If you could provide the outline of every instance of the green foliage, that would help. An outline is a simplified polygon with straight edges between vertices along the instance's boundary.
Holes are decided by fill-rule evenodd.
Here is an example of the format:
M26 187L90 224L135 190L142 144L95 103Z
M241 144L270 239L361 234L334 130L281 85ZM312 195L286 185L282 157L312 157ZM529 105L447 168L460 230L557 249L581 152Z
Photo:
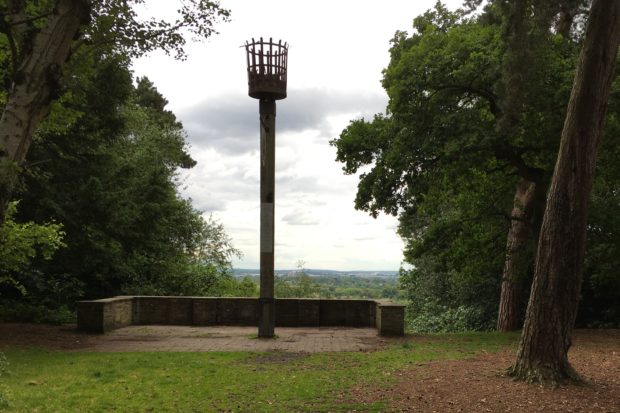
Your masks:
M188 34L195 41L204 40L217 32L213 27L218 21L229 21L230 11L221 7L218 1L204 0L192 0L179 2L178 6L173 10L168 19L159 19L153 18L146 20L140 19L136 9L148 7L149 1L141 0L110 0L103 2L93 2L91 8L91 23L85 29L84 37L87 44L97 49L112 48L115 52L131 58L141 56L156 50L162 50L168 55L173 54L178 59L186 59L186 53L184 48Z
M318 295L322 298L380 299L389 299L395 301L403 300L402 291L399 287L398 279L394 277L363 277L351 275L349 276L329 276L325 275L323 276L313 276L312 279L318 286L320 290Z
M70 134L69 128L86 112L72 106L86 103L78 85L89 87L84 82L93 70L92 62L100 58L128 60L159 49L180 59L184 59L186 38L189 34L195 40L203 40L215 33L214 26L219 21L228 21L230 11L222 8L216 0L192 0L182 1L162 19L141 19L139 11L147 5L144 0L74 1L62 12L59 0L0 1L0 76L1 80L0 103L5 111L7 101L16 91L15 85L24 85L28 89L40 91L31 102L19 103L27 111L18 115L20 121L15 124L3 123L3 132L11 147L25 148L16 152L0 148L0 222L4 219L8 202L13 197L19 176L19 170L41 119L51 110L51 120L39 130L45 134ZM53 45L58 52L43 53L40 49L44 44ZM102 87L99 101L105 101L108 89ZM113 91L120 86L110 82L107 86ZM8 130L18 128L28 125L24 130ZM71 57L71 63L65 62Z
M581 304L577 318L580 326L620 328L620 274L618 270L620 266L620 165L618 161L620 157L620 98L620 77L615 80L613 87L614 93L609 103L607 126L600 148L594 185L591 197L588 221L588 242L586 252Z
M182 352L98 353L92 352L76 353L48 352L36 350L12 350L8 353L15 371L6 381L12 407L17 411L59 412L64 411L141 411L150 410L166 412L191 411L245 411L260 412L283 411L344 411L391 410L382 402L370 406L342 399L341 395L355 387L370 385L383 389L393 385L400 377L394 373L417 364L437 360L447 360L471 357L480 352L495 352L515 345L517 336L513 334L479 334L442 335L414 338L409 345L401 345L370 352L349 352L321 353L288 358L276 353L206 352L198 353Z
M247 276L240 279L230 276L219 279L213 294L216 295L226 297L259 297L259 288L257 282L251 277Z
M18 202L12 202L9 206L5 220L0 229L0 288L14 287L22 296L27 294L22 278L33 273L32 263L38 256L45 260L50 260L58 249L66 246L63 241L64 233L62 229L62 225L52 222L40 225L33 222L17 223L14 219L17 209ZM0 289L0 295L2 295L2 289Z
M296 272L291 274L276 274L275 281L276 297L284 298L291 297L305 297L351 299L388 299L399 302L404 300L403 290L399 286L398 277L367 277L351 275L312 275L306 274L302 281ZM258 296L259 276L246 276L241 279L236 279L234 288L239 292L236 296ZM241 291L255 292L255 294L241 294ZM248 289L246 290L238 283L247 284Z
M453 307L439 304L435 302L426 302L415 306L420 310L408 314L406 329L418 333L439 333L454 332L485 331L492 330L494 326L493 322L486 316L481 308L463 306Z
M59 118L52 116L46 121L32 147L20 195L24 200L19 219L41 221L52 219L62 222L67 246L49 261L36 261L37 270L50 282L42 282L42 276L28 279L31 296L49 308L72 307L76 299L84 297L93 298L121 294L188 295L219 295L230 290L231 269L230 258L240 253L233 246L222 225L210 217L206 218L177 193L177 169L193 167L195 162L188 153L185 133L173 114L165 109L166 101L147 78L141 78L133 86L127 59L120 57L87 57L89 63L79 62L81 73L74 81L75 92L63 104L77 114L72 124L59 128L53 125ZM38 318L38 304L32 303L33 320Z
M320 288L318 284L314 282L312 278L308 275L303 267L305 262L299 260L298 265L298 270L292 277L282 278L284 277L275 276L274 285L275 297L280 298L318 298L320 295Z
M5 298L0 303L0 322L26 322L31 323L54 324L58 325L76 322L76 315L74 311L65 305L60 304L56 301L49 301L37 299L31 299L29 294L29 296L17 298ZM71 297L76 293L71 290Z
M322 274L320 270L306 270L300 260L297 270L286 274L275 274L275 296L281 298L291 298L295 297L312 298L364 299L389 299L395 301L403 300L402 292L399 288L398 278L386 276L381 277L371 276L345 275L341 274L337 275ZM253 281L258 283L258 277Z
M405 241L404 260L414 268L403 274L402 283L410 301L412 317L452 319L479 318L465 325L487 327L496 316L506 243L515 186L519 178L535 182L543 195L553 169L579 48L579 36L564 36L549 29L558 4L536 4L529 10L536 19L519 28L513 27L511 3L491 2L478 14L470 15L461 11L451 12L438 2L434 9L414 19L414 33L397 32L392 40L391 61L384 71L383 85L389 97L386 113L375 115L372 120L354 119L336 140L331 141L346 174L360 173L355 207L375 217L381 212L399 216L398 232ZM603 245L590 245L591 267L586 284L593 291L585 297L603 297L607 310L595 305L588 316L607 318L617 314L617 293L607 293L618 279L611 257L617 250L614 236L590 237ZM606 218L595 212L600 208L614 214L620 207L612 193L620 177L610 157L599 163L598 168L607 178L596 187L602 192L593 196L595 206L592 223L615 232L615 225L606 226ZM541 198L535 203L534 224L524 257L526 266L533 263L538 219L545 207ZM618 140L613 138L605 152L617 155ZM605 136L620 136L611 121ZM617 102L610 104L610 118L617 115ZM611 265L607 268L597 259L606 259Z
M158 50L179 59L186 59L185 47L188 35L195 41L205 40L217 32L214 26L221 21L229 21L230 11L221 7L218 1L202 0L191 0L179 2L164 19L152 18L144 19L139 16L148 6L151 1L139 0L107 0L107 1L88 2L88 16L82 20L86 23L74 41L73 50L87 49L89 53L102 54L117 54L133 58ZM10 66L26 56L34 34L44 26L46 18L58 4L57 0L29 0L17 2L0 2L0 12L11 20L17 18L22 23L6 25L0 32L0 48L4 53L0 54L0 68L6 68L5 73L11 71Z
M27 222L61 222L67 247L50 259L46 249L52 249L53 242L29 241L41 251L37 258L26 244L16 245L15 251L3 246L0 273L0 293L7 294L20 305L3 301L2 314L37 320L47 319L44 309L57 309L49 313L57 320L65 319L65 308L81 297L99 297L124 291L177 294L198 294L214 292L219 280L230 276L230 257L237 254L219 223L205 218L187 200L181 199L176 190L176 170L196 165L188 154L182 126L165 107L167 102L147 78L139 79L134 87L129 68L131 59L159 49L182 60L186 56L184 48L188 34L198 41L215 34L214 25L220 21L227 21L230 13L216 1L196 0L184 1L164 19L142 19L138 10L149 5L144 0L77 2L87 6L88 16L79 16L84 24L71 43L71 59L50 73L51 113L42 123L29 119L23 121L37 127L27 164L19 166L26 176L16 189L17 165L3 156L0 160L0 188L4 198L16 191L24 201L15 221L21 226L10 229L22 239L34 230ZM0 2L0 13L5 23L0 31L0 75L3 81L0 103L4 105L13 84L23 81L30 74L18 72L23 60L31 58L33 40L59 2L54 0L38 1ZM29 292L25 298L5 288L8 282ZM16 275L15 268L26 266L26 259L30 268ZM34 114L46 108L34 107ZM55 77L63 72L63 82Z

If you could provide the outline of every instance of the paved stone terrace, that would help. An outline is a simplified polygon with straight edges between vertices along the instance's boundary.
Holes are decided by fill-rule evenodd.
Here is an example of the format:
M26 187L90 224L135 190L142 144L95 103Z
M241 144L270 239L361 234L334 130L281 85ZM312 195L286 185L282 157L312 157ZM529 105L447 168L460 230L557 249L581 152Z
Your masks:
M180 326L128 326L103 335L80 333L72 325L58 326L48 326L25 324L0 324L0 348L13 347L36 347L68 351L98 351L105 352L156 351L279 351L300 353L351 351L367 351L377 349L393 343L401 342L402 338L387 338L379 336L375 328L357 328L337 327L315 328L276 328L277 339L257 339L257 327L230 327L216 326L202 327Z
M370 350L380 345L383 339L377 336L377 330L373 328L276 328L276 339L257 339L257 327L205 327L165 326L130 326L112 332L100 337L90 350L97 351L270 351L274 350L292 352L322 352Z

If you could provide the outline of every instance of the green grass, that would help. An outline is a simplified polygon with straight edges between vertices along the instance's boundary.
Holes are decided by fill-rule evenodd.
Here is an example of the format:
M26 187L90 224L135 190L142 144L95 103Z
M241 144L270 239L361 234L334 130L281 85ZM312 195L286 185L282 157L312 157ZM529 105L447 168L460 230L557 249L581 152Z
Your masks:
M0 392L7 401L0 410L11 412L123 412L288 411L337 411L357 409L372 411L384 409L382 404L359 406L338 396L346 393L350 387L368 384L387 387L394 378L394 372L430 360L464 358L482 351L492 352L516 343L516 334L474 333L464 334L415 336L407 343L376 352L325 353L292 356L279 353L165 353L161 352L141 353L74 353L11 349L5 351L10 363L9 374L0 379Z

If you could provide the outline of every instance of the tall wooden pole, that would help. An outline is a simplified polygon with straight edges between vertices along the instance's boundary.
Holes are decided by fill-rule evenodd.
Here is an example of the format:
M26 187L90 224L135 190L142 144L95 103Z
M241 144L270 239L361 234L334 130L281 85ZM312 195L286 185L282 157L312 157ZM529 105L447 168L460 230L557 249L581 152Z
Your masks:
M253 40L245 44L247 54L246 59L248 70L248 95L259 100L260 130L260 285L258 337L263 338L273 338L275 326L274 269L274 214L275 192L275 132L276 100L286 98L288 45L280 41L275 44L271 38L265 42L261 36L260 41Z
M262 338L274 338L275 318L274 281L274 212L275 190L275 125L276 107L275 100L261 99L259 104L260 122L260 240L260 308L258 336Z

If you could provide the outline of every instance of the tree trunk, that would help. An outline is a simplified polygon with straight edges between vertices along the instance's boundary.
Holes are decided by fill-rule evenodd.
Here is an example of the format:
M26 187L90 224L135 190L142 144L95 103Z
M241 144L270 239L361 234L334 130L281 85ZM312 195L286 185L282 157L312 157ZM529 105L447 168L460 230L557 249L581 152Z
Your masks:
M586 234L587 213L601 131L603 127L615 60L620 40L620 0L593 0L583 47L577 68L562 134L559 152L548 196L539 239L535 275L516 361L510 372L516 377L527 381L555 384L578 377L568 361L567 353L571 345L571 336L576 316L581 286Z
M41 29L28 43L22 46L20 60L13 76L11 88L8 92L7 101L0 119L0 225L4 220L7 206L12 194L17 178L18 171L27 154L34 133L40 121L49 112L50 106L59 86L62 67L69 57L71 42L76 36L80 26L88 16L88 0L58 0L56 6Z
M532 215L535 201L536 189L535 183L522 178L517 185L513 203L513 208L511 216L511 225L507 237L506 258L503 272L498 317L496 327L498 331L512 331L521 328L521 306L524 283L527 273L530 255L527 250L532 222Z

